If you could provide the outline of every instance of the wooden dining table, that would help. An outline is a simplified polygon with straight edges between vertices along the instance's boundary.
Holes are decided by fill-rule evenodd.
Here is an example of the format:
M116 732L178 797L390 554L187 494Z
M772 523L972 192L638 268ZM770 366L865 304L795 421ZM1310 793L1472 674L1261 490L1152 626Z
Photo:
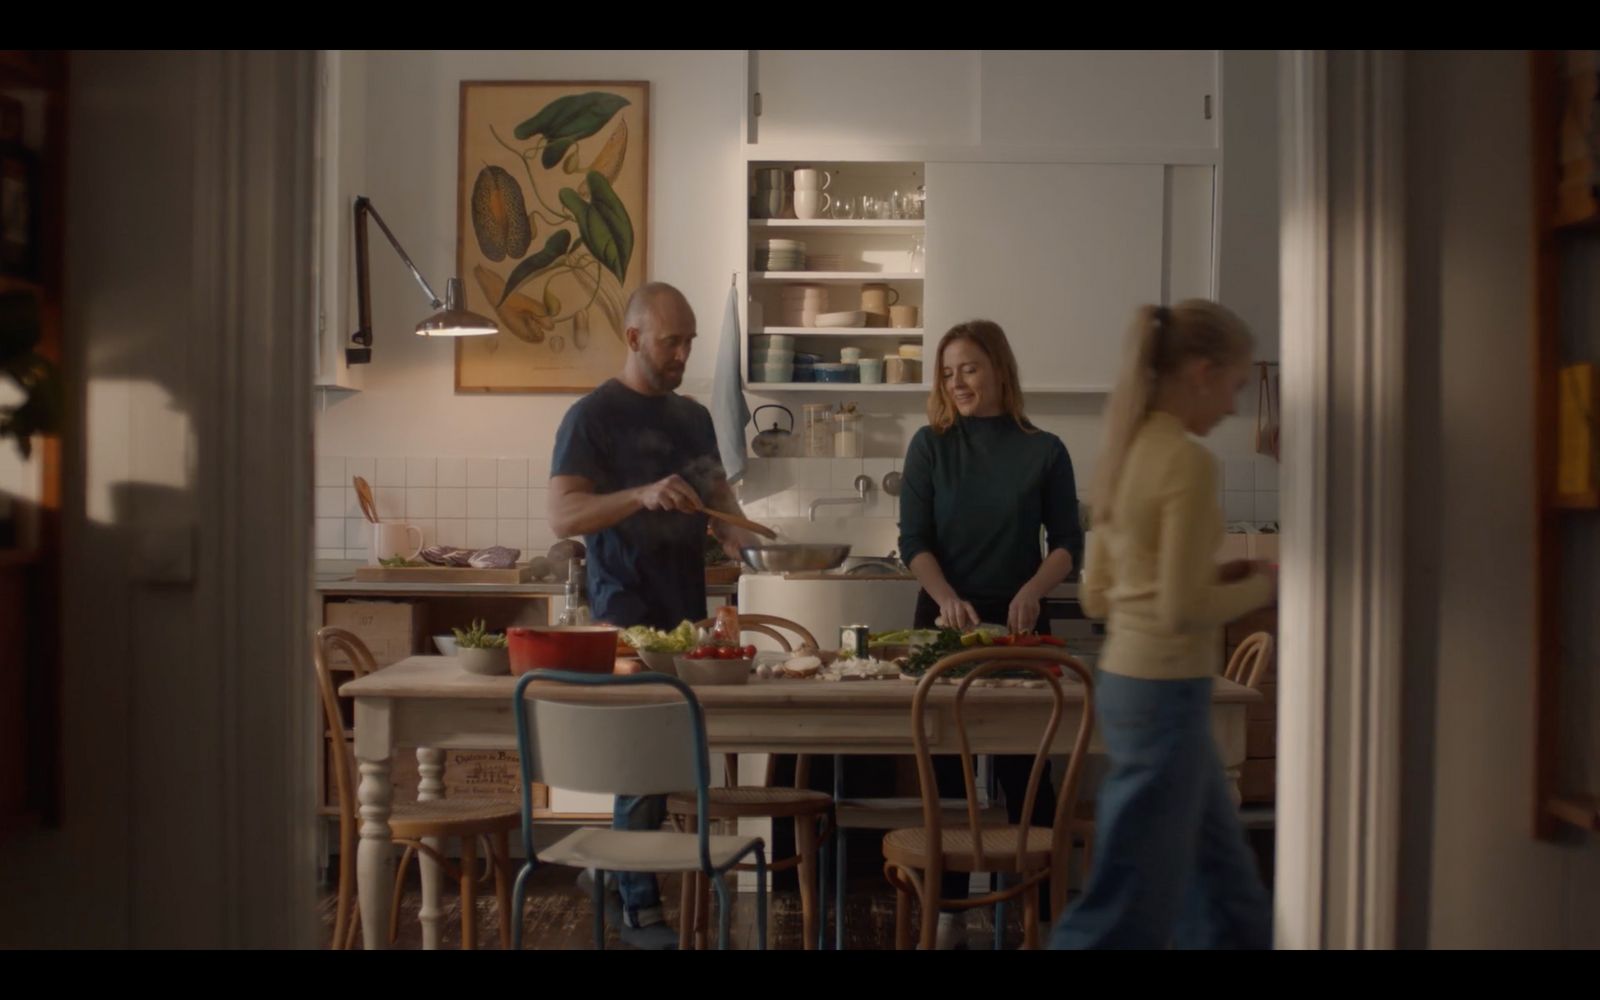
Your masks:
M357 880L365 948L385 948L391 910L393 848L388 821L392 801L391 760L396 746L417 747L420 801L443 797L443 751L460 748L516 748L512 676L489 677L464 672L452 657L413 656L343 685L339 693L354 699L354 748L359 770L359 836ZM917 685L903 679L840 681L752 677L747 685L697 687L694 691L703 708L710 753L912 754L911 703ZM976 687L968 692L963 716L970 750L975 754L1034 754L1053 706L1050 690L1036 687ZM1246 755L1247 710L1262 697L1257 691L1218 677L1213 688L1212 723L1221 757L1235 786ZM954 716L955 686L938 685L930 693L924 720L931 753L959 753ZM602 704L678 698L676 691L613 687L576 687L535 682L529 693L556 694L563 700ZM1085 686L1070 677L1061 682L1067 706L1051 750L1068 754L1083 722ZM439 939L439 875L424 871L422 916L424 948L437 948Z

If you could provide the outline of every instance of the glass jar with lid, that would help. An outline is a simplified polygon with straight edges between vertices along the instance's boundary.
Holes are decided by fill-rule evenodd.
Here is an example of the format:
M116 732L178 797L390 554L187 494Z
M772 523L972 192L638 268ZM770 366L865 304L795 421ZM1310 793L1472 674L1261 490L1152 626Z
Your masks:
M860 422L861 414L856 412L853 404L847 404L834 416L835 426L833 438L833 455L838 458L861 458L863 454L862 430Z
M808 403L803 405L803 415L802 419L804 455L810 458L834 457L833 405L826 403Z

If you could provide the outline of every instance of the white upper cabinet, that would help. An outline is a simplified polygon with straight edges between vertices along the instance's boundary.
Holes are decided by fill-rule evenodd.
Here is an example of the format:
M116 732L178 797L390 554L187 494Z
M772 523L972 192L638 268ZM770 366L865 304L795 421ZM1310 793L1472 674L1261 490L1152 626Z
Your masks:
M927 261L924 320L932 343L953 324L976 317L996 321L1005 329L1017 355L1024 388L1042 391L1102 391L1113 385L1120 360L1122 336L1137 305L1162 301L1163 293L1166 168L1158 165L1013 163L927 163Z
M978 142L977 103L979 60L977 51L869 50L761 50L753 55L751 86L761 96L756 136L757 143L826 146L913 145L970 145Z
M938 150L967 150L980 160L988 150L1003 154L1023 149L1144 153L1163 150L1212 151L1217 145L1218 58L1216 50L1058 51L903 50L760 50L751 55L751 91L759 94L759 117L754 120L755 145L781 147L922 147Z
M981 58L980 141L983 145L1129 149L1213 148L1217 143L1217 54L1216 50L1036 51L985 51Z

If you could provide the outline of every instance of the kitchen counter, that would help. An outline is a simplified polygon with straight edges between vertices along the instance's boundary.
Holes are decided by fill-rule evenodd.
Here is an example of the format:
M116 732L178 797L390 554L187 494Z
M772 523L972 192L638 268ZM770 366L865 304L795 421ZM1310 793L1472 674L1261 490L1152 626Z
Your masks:
M315 574L315 588L318 593L330 596L414 596L552 597L565 595L565 584L560 582L497 583L381 582L359 581L354 578L356 568L364 563L356 562L318 561ZM737 591L737 584L708 584L705 591L708 596L732 597Z
M896 582L900 583L915 582L915 577L909 573L845 574L834 572L822 573L793 573L783 574L784 580L817 581L836 581L848 583L877 582ZM1060 583L1046 594L1046 600L1061 601L1077 601L1079 594L1079 583Z

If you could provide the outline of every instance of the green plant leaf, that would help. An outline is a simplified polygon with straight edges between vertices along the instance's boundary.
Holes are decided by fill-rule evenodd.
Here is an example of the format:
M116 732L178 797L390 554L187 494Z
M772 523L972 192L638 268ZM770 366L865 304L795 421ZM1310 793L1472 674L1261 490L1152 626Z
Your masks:
M548 141L541 158L542 165L548 170L561 162L569 146L576 141L593 135L602 129L618 111L630 104L627 99L613 93L588 92L560 98L545 106L540 112L515 127L514 134L521 141L536 135L544 135Z
M561 202L576 218L582 240L603 266L623 282L630 262L634 239L633 229L626 209L605 177L591 170L586 177L592 199L586 203L574 189L564 188L559 195Z
M497 306L503 305L508 297L515 289L547 268L567 252L571 244L571 233L563 228L555 232L549 237L541 250L521 262L510 274Z

